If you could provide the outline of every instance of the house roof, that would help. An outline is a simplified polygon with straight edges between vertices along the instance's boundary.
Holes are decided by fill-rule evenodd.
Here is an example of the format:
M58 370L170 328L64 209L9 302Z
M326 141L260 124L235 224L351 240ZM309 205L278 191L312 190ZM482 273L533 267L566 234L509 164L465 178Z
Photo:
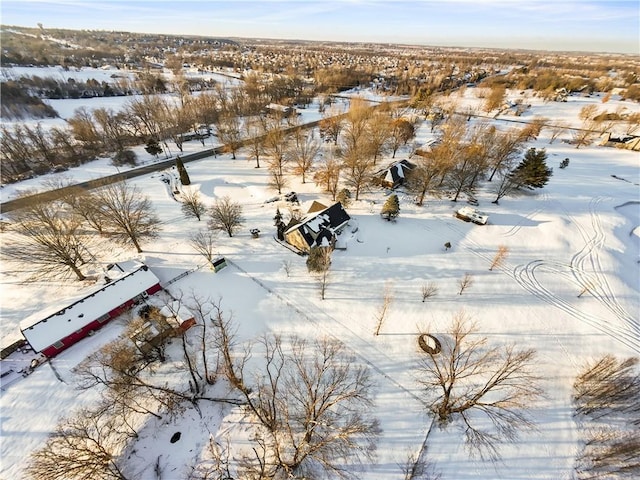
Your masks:
M326 238L327 234L319 235L324 231L331 234L346 224L351 219L340 203L338 202L333 205L320 211L309 214L308 216L299 223L286 230L285 235L298 230L304 238L307 244L311 247L317 246L319 241L320 243L322 238Z
M379 171L377 175L385 181L390 183L395 186L403 183L407 175L407 173L416 166L407 160L400 160L402 161L395 162L390 165L385 169Z
M21 322L20 327L24 336L35 351L40 351L80 329L148 289L159 283L159 279L144 265L140 264L138 268L99 288L90 291L78 300L67 303L63 308L58 307L44 312L40 311L28 317Z
M185 305L178 301L174 301L169 304L164 306L160 310L160 314L167 318L175 318L179 325L189 320L195 318L193 314Z
M308 210L308 214L321 211L327 209L327 206L326 206L319 202L315 201L314 200Z

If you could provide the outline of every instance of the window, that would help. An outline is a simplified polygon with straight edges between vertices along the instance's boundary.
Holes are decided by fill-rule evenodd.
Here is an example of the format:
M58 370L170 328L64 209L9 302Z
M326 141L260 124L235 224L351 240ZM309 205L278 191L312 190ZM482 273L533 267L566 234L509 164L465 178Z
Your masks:
M52 346L58 350L63 348L64 346L63 342L61 341L56 341Z
M109 320L110 317L109 314L105 314L96 319L96 321L99 323L104 323Z

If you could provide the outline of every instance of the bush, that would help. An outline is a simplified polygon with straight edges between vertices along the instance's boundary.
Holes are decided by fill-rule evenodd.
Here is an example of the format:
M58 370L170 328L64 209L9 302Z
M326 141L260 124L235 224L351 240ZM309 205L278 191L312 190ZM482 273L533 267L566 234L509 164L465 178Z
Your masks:
M112 160L112 164L116 166L124 166L122 165L137 166L137 156L135 152L129 149L125 149L117 152L114 156Z

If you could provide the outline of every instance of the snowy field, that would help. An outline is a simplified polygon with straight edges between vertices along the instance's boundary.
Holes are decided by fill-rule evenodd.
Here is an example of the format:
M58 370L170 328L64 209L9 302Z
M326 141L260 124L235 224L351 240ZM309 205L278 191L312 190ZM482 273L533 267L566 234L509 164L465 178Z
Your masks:
M219 236L216 252L230 260L230 266L216 274L203 268L168 287L174 295L195 293L222 301L224 311L232 312L242 340L253 340L267 332L313 338L325 335L343 341L357 361L370 366L377 384L375 412L383 430L376 459L358 478L387 480L402 478L400 466L409 454L418 452L429 430L427 458L444 479L571 479L580 436L571 405L571 386L581 364L607 353L622 357L640 355L640 240L639 153L597 146L576 149L563 141L569 133L549 145L549 130L528 146L546 149L554 173L546 188L490 203L495 197L486 184L477 194L480 209L489 215L489 225L479 226L455 219L452 212L461 205L445 199L428 199L421 208L413 204L410 196L399 192L401 211L396 223L383 221L378 213L389 192L373 188L347 209L352 219L340 238L348 248L334 253L326 299L322 301L316 284L306 271L305 260L274 241L273 219L277 205L287 217L287 202L264 203L273 196L266 168L254 169L255 162L242 153L233 161L228 154L187 164L192 184L207 204L227 195L243 205L246 224L234 238ZM433 429L415 373L421 354L416 341L419 332L442 333L460 310L468 313L493 345L508 344L537 349L536 373L541 376L546 396L530 409L537 428L524 433L518 442L501 448L502 462L495 464L470 458L457 425ZM21 469L28 454L42 444L61 416L97 397L75 391L73 368L87 355L117 336L128 319L124 316L1 392L0 478L22 478ZM186 466L201 455L210 438L240 437L246 420L238 409L205 408L202 418L190 410L174 421L148 422L141 431L134 458L127 462L129 477L144 480L156 478L153 465L160 454L167 480L186 478ZM157 173L133 180L152 200L164 224L160 238L145 245L141 258L163 282L203 263L188 245L188 234L204 225L181 215L180 206L169 194ZM22 318L45 307L54 300L78 295L78 283L45 282L23 285L3 268L1 296L3 346L18 338L17 326ZM517 120L542 116L579 126L578 112L586 103L597 102L600 107L615 110L617 99L605 105L597 98L570 97L568 103L545 103L531 98L532 109ZM317 186L291 178L290 190L297 191L303 212L312 201L331 202ZM374 337L375 316L387 287L393 292L393 303L379 335ZM94 176L115 172L106 160L67 173L76 180L84 179L83 170ZM489 272L490 261L501 244L511 251L504 265ZM438 286L438 295L422 303L421 286L429 281ZM457 282L467 273L473 276L474 284L460 296ZM471 88L458 101L462 107L478 102ZM431 136L427 123L418 130L417 142L426 143ZM109 261L132 258L132 251L113 251ZM3 200L26 185L4 186ZM169 439L177 430L183 433L181 442L171 446ZM595 286L590 293L578 297L585 282ZM499 127L509 126L510 118L494 120ZM567 156L571 164L564 170L557 166ZM259 228L262 236L252 239L250 228ZM637 112L638 104L618 102Z

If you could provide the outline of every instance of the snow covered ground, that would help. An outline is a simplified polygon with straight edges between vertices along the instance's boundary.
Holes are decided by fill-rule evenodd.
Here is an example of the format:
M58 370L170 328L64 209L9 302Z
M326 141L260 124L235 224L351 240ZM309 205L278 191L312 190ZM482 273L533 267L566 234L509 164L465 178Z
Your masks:
M429 199L421 208L413 204L411 197L400 192L401 212L396 223L383 221L378 213L389 192L373 188L347 209L353 220L341 235L348 249L334 253L326 299L322 301L316 284L307 272L304 259L274 241L273 216L278 205L285 214L287 203L264 203L275 195L269 188L267 169L254 169L254 162L241 153L235 161L228 154L187 164L191 181L207 203L226 195L243 204L246 225L234 238L219 237L216 249L232 263L217 274L203 268L168 287L175 294L194 292L223 301L225 312L232 312L242 340L256 339L266 332L310 338L326 335L343 341L358 361L371 366L377 384L376 413L383 429L376 460L359 478L387 480L401 478L400 466L409 454L418 452L429 430L427 458L444 479L571 479L580 433L572 415L571 384L582 363L609 352L619 356L640 356L640 211L638 153L599 146L575 148L559 139L550 145L547 128L530 146L545 148L554 174L546 188L491 203L494 198L487 185L477 193L478 207L489 215L489 225L479 226L454 219L453 212L459 206L446 199ZM457 425L430 430L432 419L424 407L424 394L417 383L415 366L421 355L417 342L418 332L442 333L454 314L463 310L474 319L492 344L511 344L537 350L537 367L546 396L531 408L537 429L524 433L519 442L502 447L503 462L494 464L470 458ZM27 455L41 445L60 417L80 405L90 403L99 393L79 395L74 388L73 367L101 345L118 336L128 318L126 315L1 391L0 478L19 478ZM127 466L134 479L156 479L153 467L158 457L168 480L186 478L187 466L204 452L210 438L240 437L247 419L236 409L206 408L202 418L190 410L176 420L146 423ZM150 197L165 225L160 238L145 245L142 258L163 282L203 263L188 245L187 234L205 225L182 215L179 204L168 195L159 173L132 181ZM8 275L3 265L1 297L3 346L18 337L17 324L22 318L58 299L77 295L77 283L19 284L20 277ZM570 97L567 103L546 103L532 99L533 108L518 120L542 116L579 125L578 112L587 102L600 102L599 98ZM331 201L316 185L291 178L290 190L296 190L303 211L313 200ZM379 336L374 336L375 316L387 287L393 291L393 303ZM489 272L490 261L501 244L511 251L504 265ZM422 303L421 286L429 281L438 285L438 295ZM475 283L459 296L458 281L466 274L472 275ZM470 105L477 101L471 89L467 89L459 105ZM430 139L428 124L418 130L418 143ZM112 260L130 258L132 251L114 251ZM182 441L172 445L168 441L177 430L182 432ZM10 198L19 185L4 187L3 198ZM91 175L112 169L105 161ZM572 161L565 170L557 166L567 156ZM263 234L255 239L248 231L258 227ZM578 298L585 283L596 286ZM624 101L624 106L638 112L638 105ZM505 120L496 119L498 126L510 126Z

